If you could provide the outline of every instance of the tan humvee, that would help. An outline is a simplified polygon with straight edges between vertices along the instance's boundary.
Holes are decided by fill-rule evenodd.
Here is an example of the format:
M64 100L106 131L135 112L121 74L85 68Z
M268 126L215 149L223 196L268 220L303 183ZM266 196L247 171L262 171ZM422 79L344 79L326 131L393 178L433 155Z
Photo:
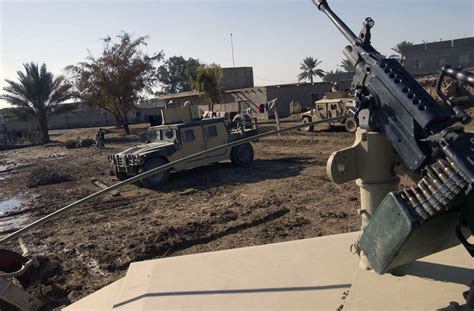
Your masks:
M349 115L347 119L343 119L339 124L344 124L347 131L350 132L355 132L358 126L358 122L357 119L353 118L350 113L350 109L354 108L355 104L353 99L349 97L347 93L343 91L336 92L332 92L326 93L322 99L315 102L315 107L301 114L302 123L308 123L312 122L336 117L345 115ZM307 132L314 131L314 126L308 126L302 129ZM330 125L336 125L335 123Z
M144 143L107 157L113 166L113 170L118 179L123 180L130 176L136 175L165 164L193 154L237 140L257 133L257 127L255 122L249 127L247 123L243 127L233 122L228 122L221 118L200 119L197 107L192 105L185 107L170 108L162 110L163 125L150 127L147 131L140 134L140 140ZM248 143L212 153L191 161L178 164L171 169L142 180L143 185L150 188L155 188L167 182L172 171L176 172L229 159L235 164L241 166L249 164L253 161L254 152L251 144Z

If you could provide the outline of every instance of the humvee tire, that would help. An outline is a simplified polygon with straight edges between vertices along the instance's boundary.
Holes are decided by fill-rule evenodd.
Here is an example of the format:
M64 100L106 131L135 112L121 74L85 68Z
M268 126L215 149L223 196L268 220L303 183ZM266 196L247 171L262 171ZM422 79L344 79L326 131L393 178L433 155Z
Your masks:
M351 117L351 118L346 119L345 123L344 123L346 131L352 133L356 132L358 126L358 122L355 118Z
M302 130L306 132L310 132L314 131L314 125L310 125L310 126L303 127ZM309 123L312 121L310 117L305 117L304 116L303 121L304 124Z
M127 173L123 172L120 172L116 170L114 170L114 175L119 181L123 181L127 179L128 179L128 177Z
M234 165L243 166L250 164L253 160L254 156L254 150L251 144L250 143L246 143L241 145L233 147L231 151L230 159Z
M156 174L147 178L141 180L142 185L148 188L153 189L158 187L164 184L169 180L170 175L170 171L169 169L162 172ZM162 158L154 157L147 160L146 161L139 171L140 174L160 166L164 165L168 163L168 161Z

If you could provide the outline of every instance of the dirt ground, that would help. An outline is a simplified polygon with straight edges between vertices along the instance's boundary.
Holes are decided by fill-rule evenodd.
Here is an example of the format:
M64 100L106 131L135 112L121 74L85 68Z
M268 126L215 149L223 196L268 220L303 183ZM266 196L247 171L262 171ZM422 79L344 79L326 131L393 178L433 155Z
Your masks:
M339 186L330 182L326 175L326 162L332 152L352 144L355 136L340 129L321 128L311 136L296 132L266 138L254 143L255 161L248 168L235 167L229 161L173 174L170 183L157 192L133 185L121 190L119 196L109 195L78 208L38 229L26 234L25 241L33 254L43 255L59 262L61 267L45 284L35 286L30 291L47 303L48 310L67 305L124 276L130 263L135 261L286 241L347 232L358 230L360 223L357 211L359 204L358 189L353 182ZM137 143L138 134L146 125L132 126L133 135L125 136L118 129L108 128L106 150L101 152L94 148L66 149L64 143L79 136L83 138L93 138L97 129L52 131L52 144L0 152L0 166L8 167L9 171L0 181L0 201L20 196L23 201L20 211L13 217L29 216L28 222L43 216L87 195L99 190L90 180L96 178L109 186L118 181L109 174L110 167L107 162L107 154L117 152ZM66 182L34 188L27 188L28 175L33 168L49 166L71 177ZM17 243L12 243L6 248L18 250ZM3 220L11 216L0 214L0 229ZM11 228L1 233L11 232Z

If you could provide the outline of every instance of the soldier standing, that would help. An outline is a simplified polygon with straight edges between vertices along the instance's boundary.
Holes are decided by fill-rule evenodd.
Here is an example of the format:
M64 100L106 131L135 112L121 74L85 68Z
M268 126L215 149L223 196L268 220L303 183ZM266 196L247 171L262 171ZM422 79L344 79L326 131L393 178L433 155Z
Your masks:
M99 130L96 135L95 142L96 140L96 147L100 149L106 148L105 147L105 133L103 129L99 129Z

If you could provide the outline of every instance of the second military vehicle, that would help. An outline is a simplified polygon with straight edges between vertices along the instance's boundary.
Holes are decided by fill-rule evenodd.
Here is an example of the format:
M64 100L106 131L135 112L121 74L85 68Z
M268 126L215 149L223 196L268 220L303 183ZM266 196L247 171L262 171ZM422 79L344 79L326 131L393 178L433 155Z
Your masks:
M222 118L216 118L200 119L198 107L192 106L169 108L162 110L163 125L149 127L145 132L140 134L141 145L135 146L113 155L108 155L108 160L113 166L114 173L119 180L124 180L130 176L136 175L184 157L246 137L257 134L257 125L254 119L250 125L226 121ZM171 169L142 180L144 187L155 188L166 183L170 176L171 171L176 172L229 159L236 165L243 166L253 162L254 152L251 144L248 143L231 148L214 152L191 161L179 164Z
M358 124L357 119L353 117L350 111L355 105L353 99L349 97L347 93L343 91L339 91L333 92L326 93L324 97L314 103L315 107L301 114L302 123L310 123L310 122L339 117L347 114L348 118L342 120L340 124L344 125L347 131L352 133L356 131ZM311 125L303 128L304 131L309 132L314 131L314 126ZM333 126L337 124L329 124Z

